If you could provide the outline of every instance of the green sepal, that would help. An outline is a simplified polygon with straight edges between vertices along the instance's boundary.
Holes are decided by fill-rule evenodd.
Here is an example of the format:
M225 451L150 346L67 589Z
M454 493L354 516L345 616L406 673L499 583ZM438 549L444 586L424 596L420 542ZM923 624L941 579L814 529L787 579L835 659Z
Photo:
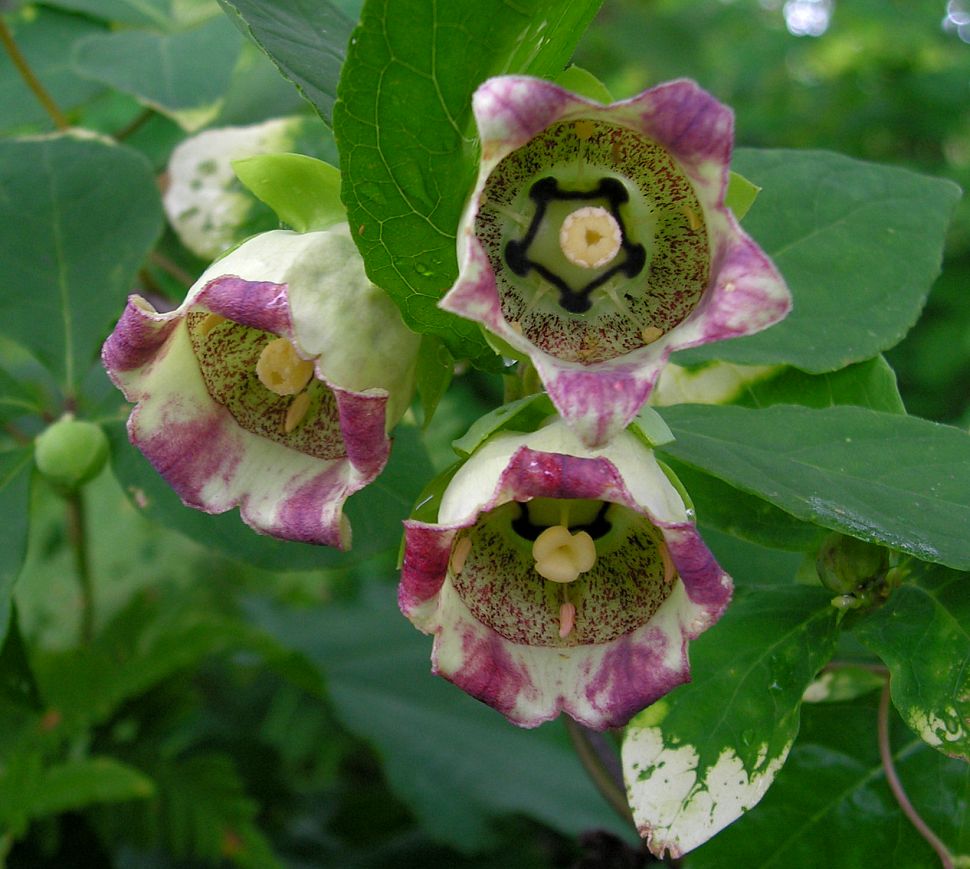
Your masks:
M456 453L463 458L469 458L482 443L497 432L508 430L523 432L535 431L547 417L557 415L552 403L546 393L537 393L497 408L476 421L463 436L455 440L452 445Z
M669 427L657 411L648 406L644 406L627 428L628 430L644 443L650 449L672 442L675 438Z
M340 198L340 171L323 161L302 154L282 153L253 156L232 161L233 169L240 181L259 199L271 208L283 222L299 232L320 231L347 219L346 210Z
M558 85L582 97L596 101L603 104L611 104L614 100L607 87L594 75L583 67L571 64L555 77L554 81Z
M431 479L420 493L407 519L432 524L437 522L438 512L443 495L454 476L466 461L462 459L455 462ZM397 562L397 570L401 568L404 556L405 540L402 536L399 548Z
M731 171L729 175L729 182L725 197L725 204L734 214L737 220L741 221L750 209L762 189L737 172Z
M692 518L696 515L696 509L688 491L677 475L669 465L657 458L657 463L660 468L681 497L688 511Z

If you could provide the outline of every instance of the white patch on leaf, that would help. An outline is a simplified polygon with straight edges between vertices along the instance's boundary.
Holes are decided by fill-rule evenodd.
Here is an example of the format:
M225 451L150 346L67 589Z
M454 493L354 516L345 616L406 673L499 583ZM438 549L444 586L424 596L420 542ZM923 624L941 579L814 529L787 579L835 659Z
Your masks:
M939 714L935 711L912 707L906 711L906 720L910 727L930 746L939 748L949 743L961 742L967 739L968 735L967 730L956 709L952 706L939 710Z
M759 746L756 765L749 771L732 746L724 746L715 763L698 771L699 756L695 747L688 744L672 749L665 742L662 727L633 727L628 728L622 751L622 758L628 798L638 830L652 853L661 859L666 851L675 858L699 846L758 803L787 758L790 742L775 757L769 757L767 742Z

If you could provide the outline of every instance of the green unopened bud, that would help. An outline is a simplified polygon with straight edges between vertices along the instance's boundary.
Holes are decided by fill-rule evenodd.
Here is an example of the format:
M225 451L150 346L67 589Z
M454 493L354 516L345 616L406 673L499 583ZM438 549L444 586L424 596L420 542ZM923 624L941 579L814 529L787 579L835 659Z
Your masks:
M94 423L65 416L50 426L35 439L35 461L40 472L51 482L69 489L74 489L95 477L104 467L109 451L108 440L101 427Z
M864 589L882 581L889 570L889 552L878 545L840 534L831 534L823 543L817 556L816 565L819 578L825 587L844 596L858 589Z

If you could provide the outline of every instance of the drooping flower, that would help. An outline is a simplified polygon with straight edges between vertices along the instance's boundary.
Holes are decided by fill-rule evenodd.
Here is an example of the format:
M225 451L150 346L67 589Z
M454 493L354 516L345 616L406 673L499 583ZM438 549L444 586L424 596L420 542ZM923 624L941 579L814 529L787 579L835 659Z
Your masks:
M129 437L187 505L215 514L239 505L243 520L258 531L278 537L346 548L351 544L349 524L341 513L344 500L377 477L387 461L390 445L387 433L407 408L412 391L419 338L405 328L393 303L368 281L346 225L318 232L273 231L254 237L211 266L197 281L178 310L160 314L142 297L133 295L101 354L108 373L129 400L137 403L128 420Z
M518 724L530 728L565 712L591 728L621 726L634 714L690 677L686 644L718 619L730 599L732 584L700 538L684 500L647 447L630 432L622 432L605 449L587 449L559 419L533 433L496 433L457 471L441 497L436 523L408 519L399 600L402 611L423 632L434 633L433 670Z
M733 113L691 81L679 80L650 89L632 99L605 106L580 97L546 81L524 77L500 77L488 80L475 92L473 107L481 139L482 156L477 183L458 228L460 277L440 303L443 308L479 322L515 352L529 357L560 414L589 446L601 446L630 422L647 398L665 361L674 350L757 332L785 317L791 305L788 289L768 257L740 227L725 202L733 140Z

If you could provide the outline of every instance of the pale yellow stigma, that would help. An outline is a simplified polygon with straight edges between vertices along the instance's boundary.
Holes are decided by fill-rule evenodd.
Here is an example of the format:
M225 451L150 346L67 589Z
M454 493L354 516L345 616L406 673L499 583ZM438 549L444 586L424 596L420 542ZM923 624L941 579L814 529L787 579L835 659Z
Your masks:
M256 366L256 372L259 379L268 389L280 396L294 395L302 391L312 377L314 368L313 362L301 359L290 341L281 337L272 341L263 349Z
M585 206L569 214L563 222L560 230L559 239L561 250L568 260L574 264L586 268L597 268L605 265L615 258L622 244L622 233L618 222L607 209L597 206Z
M543 578L559 583L569 583L575 581L581 573L589 571L595 563L596 559L595 545L590 535L585 531L580 531L573 535L563 524L546 528L533 543L532 554L536 562L535 569Z

